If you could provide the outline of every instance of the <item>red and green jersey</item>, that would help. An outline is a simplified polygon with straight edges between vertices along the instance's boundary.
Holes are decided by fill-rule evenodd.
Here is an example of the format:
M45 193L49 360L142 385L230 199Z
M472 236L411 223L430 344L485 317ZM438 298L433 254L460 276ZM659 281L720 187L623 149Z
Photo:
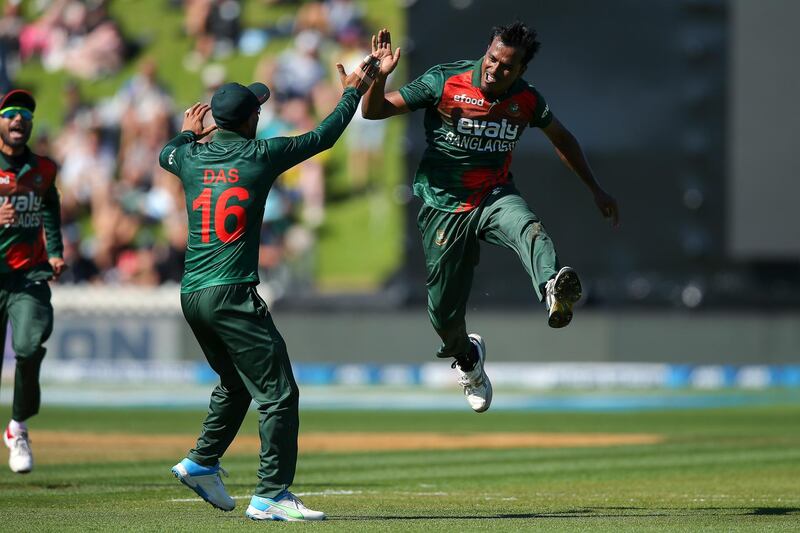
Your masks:
M313 131L294 137L277 137L264 140L247 139L232 131L219 130L210 143L198 143L192 131L184 131L174 138L162 149L159 159L160 165L180 178L185 193L189 230L181 292L188 293L212 286L258 282L258 259L261 227L267 195L276 178L291 167L332 146L343 132L358 106L360 96L354 88L348 88L332 113Z
M16 213L16 221L12 224L4 226L0 225L0 275L16 272L44 269L49 270L48 258L53 257L62 257L63 253L60 220L60 201L55 182L57 169L56 164L50 159L34 154L26 148L25 153L18 158L10 158L0 153L0 205L9 202L14 206Z
M461 61L434 66L417 79L400 88L399 92L411 110L425 108L425 127L427 146L415 176L414 193L431 207L450 212L459 212L473 210L494 187L511 182L509 170L513 150L526 126L545 128L553 118L544 99L533 86L521 79L517 80L506 94L497 100L489 100L480 90L481 61Z

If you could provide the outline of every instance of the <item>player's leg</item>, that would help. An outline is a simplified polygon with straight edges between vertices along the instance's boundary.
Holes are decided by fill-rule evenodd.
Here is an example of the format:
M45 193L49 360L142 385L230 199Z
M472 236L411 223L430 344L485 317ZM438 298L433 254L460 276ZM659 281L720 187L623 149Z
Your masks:
M443 341L436 355L441 358L460 358L470 351L470 344L466 329L465 317L467 304L472 284L474 269L479 260L479 250L477 240L471 227L475 216L471 213L447 213L424 205L419 213L418 222L426 263L427 278L426 282L428 297L428 313L433 327Z
M181 295L184 314L198 341L211 367L220 377L220 382L214 389L211 396L208 415L204 421L202 431L196 446L189 454L189 458L205 466L214 466L229 447L239 430L251 401L251 397L234 364L228 349L218 331L219 314L222 296L229 286L219 286Z
M243 298L238 312L250 314L250 323L247 328L228 331L241 349L234 350L234 357L238 369L258 406L261 444L259 482L246 511L246 517L255 520L276 520L293 521L322 520L326 518L325 513L307 508L289 489L294 479L297 460L297 439L299 427L298 403L299 399L299 390L294 378L285 342L275 325L265 303L258 294L255 287L248 287L247 298Z
M8 324L7 325L8 320L7 307L8 297L10 293L5 289L2 277L0 277L0 362L3 358ZM0 363L0 378L2 378L2 363ZM2 383L2 379L0 379L0 383Z
M19 473L28 473L30 470L23 468L20 471L18 462L20 460L14 457L20 453L15 449L20 445L14 440L20 437L21 432L27 434L27 428L24 422L20 422L16 421L12 418L3 430L3 441L9 449L9 466L12 471L19 471ZM0 277L0 353L2 353L5 346L8 323L7 305L10 292L7 288L8 280ZM29 450L29 443L26 438L22 444L27 445ZM0 372L3 366L0 363ZM30 462L32 467L32 455Z
M459 373L459 379L471 408L479 413L487 410L491 404L492 392L491 384L484 370L485 344L478 334L467 334L465 321L466 307L473 280L474 269L479 260L479 248L476 231L478 212L462 213L447 213L423 205L418 218L426 260L427 275L428 313L433 327L442 340L436 357L455 359L453 366Z
M12 331L12 346L16 357L15 384L12 407L12 419L3 438L10 449L9 465L13 471L21 473L31 472L33 466L33 456L28 438L27 420L39 412L41 400L41 393L39 379L41 364L46 351L43 345L53 331L53 309L50 302L51 293L47 281L30 281L20 277L16 282L16 287L8 296L7 311Z
M562 327L568 325L572 317L572 307L581 297L581 286L577 274L569 267L561 267L553 243L538 217L534 214L521 196L512 189L507 189L498 194L490 195L485 202L480 221L480 237L490 243L514 250L531 278L538 298L545 301L549 312L548 322L551 327Z
M259 481L246 513L251 519L317 520L325 518L324 513L308 509L288 491L294 479L298 454L297 441L299 426L298 404L299 392L292 370L285 342L276 327L264 301L258 295L254 286L238 285L233 288L223 315L229 317L218 324L218 329L228 348L239 373L257 405L259 413L259 430L261 442Z
M188 453L186 458L172 468L175 476L213 506L223 510L233 510L235 502L227 493L220 477L221 468L218 462L234 439L245 417L251 398L234 365L226 346L217 333L216 317L220 303L220 296L226 289L224 285L181 295L183 312L210 366L220 377L220 382L212 391L208 413L203 423L202 430L194 448Z

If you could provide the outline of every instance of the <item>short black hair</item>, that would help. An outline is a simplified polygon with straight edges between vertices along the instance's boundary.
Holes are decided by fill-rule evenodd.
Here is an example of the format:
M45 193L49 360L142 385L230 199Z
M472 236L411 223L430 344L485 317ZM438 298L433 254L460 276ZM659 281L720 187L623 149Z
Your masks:
M511 47L524 49L525 53L522 59L522 64L526 66L538 51L541 45L537 39L537 33L534 29L529 27L522 22L518 20L509 25L501 26L495 26L492 30L489 43L493 42L495 37L499 37L501 42L505 45Z

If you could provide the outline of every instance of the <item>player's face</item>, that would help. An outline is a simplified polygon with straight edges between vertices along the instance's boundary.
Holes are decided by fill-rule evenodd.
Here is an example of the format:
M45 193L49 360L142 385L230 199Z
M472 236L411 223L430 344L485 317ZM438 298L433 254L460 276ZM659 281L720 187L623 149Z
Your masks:
M32 129L32 119L26 119L19 113L5 113L0 116L0 138L4 144L12 148L18 148L24 146L30 138Z
M487 50L482 63L481 76L481 89L487 96L499 96L505 93L521 74L525 71L526 67L522 62L524 50L504 45L499 37L495 37Z

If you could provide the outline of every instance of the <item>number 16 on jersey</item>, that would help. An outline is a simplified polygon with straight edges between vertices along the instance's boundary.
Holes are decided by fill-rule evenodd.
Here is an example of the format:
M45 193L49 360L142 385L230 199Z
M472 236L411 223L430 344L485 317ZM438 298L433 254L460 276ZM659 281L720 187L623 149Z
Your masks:
M211 216L213 211L214 221L214 233L217 239L225 243L232 242L243 235L246 224L246 212L244 206L237 204L248 199L250 195L247 189L240 187L234 187L223 190L215 201L213 197L213 189L207 186L192 203L192 211L201 211L201 239L203 243L211 243ZM232 230L227 230L231 225L225 224L233 219Z

